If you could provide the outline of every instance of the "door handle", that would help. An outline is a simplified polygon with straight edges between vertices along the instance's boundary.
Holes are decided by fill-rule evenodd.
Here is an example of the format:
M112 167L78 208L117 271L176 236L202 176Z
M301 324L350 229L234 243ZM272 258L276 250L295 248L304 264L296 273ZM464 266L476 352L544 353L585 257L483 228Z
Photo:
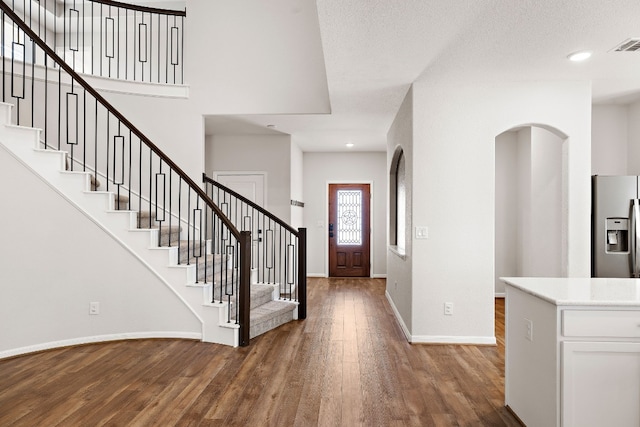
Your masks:
M334 237L334 235L333 231L334 227L333 223L329 223L329 236L330 238Z

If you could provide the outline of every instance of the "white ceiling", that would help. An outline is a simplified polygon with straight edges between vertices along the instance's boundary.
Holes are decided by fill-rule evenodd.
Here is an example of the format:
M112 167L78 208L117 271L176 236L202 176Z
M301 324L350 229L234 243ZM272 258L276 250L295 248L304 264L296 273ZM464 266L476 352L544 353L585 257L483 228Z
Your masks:
M593 99L595 103L627 103L640 98L640 51L615 53L610 50L628 38L640 37L640 0L316 0L332 114L211 116L206 119L207 133L283 133L291 135L303 151L346 151L345 142L356 144L351 150L370 151L386 151L386 134L411 83L419 79L453 82L466 81L502 81L587 79L593 82ZM584 49L593 50L593 57L585 63L572 63L565 58L569 53ZM266 129L267 123L275 125L277 130Z

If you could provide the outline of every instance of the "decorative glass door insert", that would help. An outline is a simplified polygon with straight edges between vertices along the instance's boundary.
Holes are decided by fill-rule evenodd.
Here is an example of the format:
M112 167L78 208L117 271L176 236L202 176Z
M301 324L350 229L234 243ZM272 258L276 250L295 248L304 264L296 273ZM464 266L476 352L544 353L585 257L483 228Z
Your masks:
M358 190L340 190L337 192L338 206L337 243L340 245L362 245L362 191Z

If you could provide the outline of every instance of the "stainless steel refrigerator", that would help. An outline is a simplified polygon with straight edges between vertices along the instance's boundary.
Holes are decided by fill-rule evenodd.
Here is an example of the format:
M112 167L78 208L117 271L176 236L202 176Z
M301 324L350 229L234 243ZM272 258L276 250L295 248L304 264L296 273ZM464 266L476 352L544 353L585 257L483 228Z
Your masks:
M640 176L602 176L594 175L592 181L592 277L640 277L640 219Z

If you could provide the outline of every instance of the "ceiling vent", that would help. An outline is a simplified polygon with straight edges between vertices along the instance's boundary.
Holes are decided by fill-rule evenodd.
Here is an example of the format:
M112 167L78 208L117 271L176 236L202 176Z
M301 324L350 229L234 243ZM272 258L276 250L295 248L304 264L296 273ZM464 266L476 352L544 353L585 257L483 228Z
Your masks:
M639 51L640 49L640 38L632 38L626 40L614 48L613 50L617 52L632 52Z

